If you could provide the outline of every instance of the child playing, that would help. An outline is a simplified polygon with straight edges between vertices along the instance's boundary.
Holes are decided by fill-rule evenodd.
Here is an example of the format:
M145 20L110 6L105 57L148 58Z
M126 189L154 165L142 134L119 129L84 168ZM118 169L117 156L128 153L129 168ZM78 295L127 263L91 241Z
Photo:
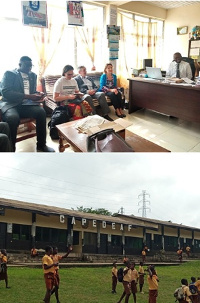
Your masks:
M130 267L131 267L131 265L129 261L126 264L126 268L125 266L124 271L123 284L124 290L120 299L117 303L121 303L122 300L125 296L125 303L128 303L129 302L129 298L131 293L131 287L132 273L131 273L132 271Z
M113 264L112 272L111 270L112 274L112 292L113 294L116 293L117 279L117 265L115 261Z
M192 299L192 295L189 289L188 285L188 281L186 279L182 279L181 282L185 297L185 299L183 300L179 300L180 303L189 303L193 302Z
M1 249L0 260L0 280L5 280L6 288L11 288L8 286L8 282L7 267L7 261L8 261L7 257L7 253L5 249Z
M144 294L144 292L142 291L144 283L144 275L145 275L143 266L143 262L140 262L138 273L139 275L139 283L140 293Z
M191 277L191 283L189 285L189 289L192 295L192 301L193 303L197 303L199 302L198 298L198 294L197 287L195 285L196 279L195 277Z
M155 269L154 265L150 265L148 268L148 274L149 272L147 279L148 284L149 288L149 303L156 303L157 298L158 294L158 279Z
M131 291L133 295L134 303L136 303L136 300L137 286L139 276L138 272L135 268L135 264L133 261L131 264L131 270L132 272L131 273L132 277L131 281L132 279L131 284Z

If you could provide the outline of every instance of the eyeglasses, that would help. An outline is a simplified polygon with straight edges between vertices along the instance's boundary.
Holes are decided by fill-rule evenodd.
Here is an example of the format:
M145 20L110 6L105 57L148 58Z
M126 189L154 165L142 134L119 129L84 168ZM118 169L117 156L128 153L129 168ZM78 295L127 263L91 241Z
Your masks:
M74 73L65 73L69 76L73 76Z

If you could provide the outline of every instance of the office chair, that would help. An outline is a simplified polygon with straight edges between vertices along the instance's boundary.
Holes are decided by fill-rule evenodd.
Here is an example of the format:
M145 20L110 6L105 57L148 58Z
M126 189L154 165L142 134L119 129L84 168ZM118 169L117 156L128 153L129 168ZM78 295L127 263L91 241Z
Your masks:
M196 68L195 69L194 59L187 57L182 57L182 60L189 63L192 71L192 80L194 80Z

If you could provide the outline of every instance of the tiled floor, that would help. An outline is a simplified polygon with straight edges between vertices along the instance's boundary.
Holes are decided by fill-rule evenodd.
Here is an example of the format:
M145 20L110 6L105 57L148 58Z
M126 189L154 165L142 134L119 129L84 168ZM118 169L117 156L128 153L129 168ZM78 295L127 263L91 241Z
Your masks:
M173 152L200 152L200 124L188 122L178 119L169 117L152 111L146 110L140 110L130 115L125 111L127 115L126 119L132 122L132 125L127 129L144 138L157 144ZM17 143L16 148L16 152L35 152L36 138L33 138ZM53 147L58 153L58 141L52 141L48 135L47 140L47 145ZM113 107L110 115L113 119L117 118L114 113ZM64 152L73 152L72 148L67 148Z

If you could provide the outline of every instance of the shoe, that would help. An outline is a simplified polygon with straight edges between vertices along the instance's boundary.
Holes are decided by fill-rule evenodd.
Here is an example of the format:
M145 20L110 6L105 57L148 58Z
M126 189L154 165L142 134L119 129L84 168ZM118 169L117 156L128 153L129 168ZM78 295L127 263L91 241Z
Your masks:
M116 116L120 118L123 118L125 116L117 114L117 112L115 112Z
M126 117L126 115L124 114L121 115L124 117Z
M114 121L112 118L107 115L106 115L103 117L109 121Z
M53 148L49 147L46 145L45 145L41 147L39 146L37 146L37 152L55 152L55 150Z

